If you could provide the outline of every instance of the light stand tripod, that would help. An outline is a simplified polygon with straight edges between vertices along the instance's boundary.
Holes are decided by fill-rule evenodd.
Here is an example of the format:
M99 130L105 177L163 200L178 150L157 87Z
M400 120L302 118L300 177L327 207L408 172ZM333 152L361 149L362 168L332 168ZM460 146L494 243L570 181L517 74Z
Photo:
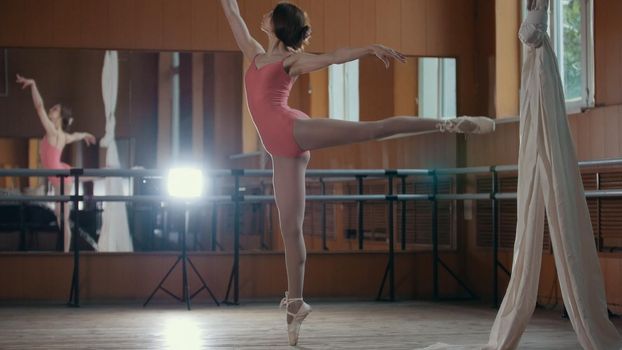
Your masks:
M217 306L221 306L220 305L213 293L206 283L197 269L190 259L187 254L186 241L186 237L189 227L189 219L190 215L189 210L189 203L185 202L185 220L184 229L181 235L181 253L175 262L157 286L143 305L144 308L151 300L156 293L160 289L174 298L181 302L185 302L188 310L191 310L190 301L193 298L205 288ZM182 266L182 296L181 298L165 288L163 284L181 260ZM188 276L187 271L187 264L189 264L194 272L201 282L201 288L190 295L189 292Z

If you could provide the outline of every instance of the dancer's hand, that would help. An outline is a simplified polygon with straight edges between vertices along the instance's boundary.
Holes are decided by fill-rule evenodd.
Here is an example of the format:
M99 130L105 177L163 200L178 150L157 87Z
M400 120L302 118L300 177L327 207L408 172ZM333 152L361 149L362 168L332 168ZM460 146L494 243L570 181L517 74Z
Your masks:
M371 47L373 54L377 57L384 63L386 68L388 68L390 64L390 59L395 59L403 63L407 62L406 61L406 57L402 54L390 48L386 47L382 45L372 45Z
M33 86L35 85L35 81L32 79L28 79L18 74L16 75L17 79L16 81L18 84L22 84L22 89L25 89L31 86Z
M88 146L92 145L97 143L97 140L92 134L88 133L84 133L84 135L83 139L87 145Z

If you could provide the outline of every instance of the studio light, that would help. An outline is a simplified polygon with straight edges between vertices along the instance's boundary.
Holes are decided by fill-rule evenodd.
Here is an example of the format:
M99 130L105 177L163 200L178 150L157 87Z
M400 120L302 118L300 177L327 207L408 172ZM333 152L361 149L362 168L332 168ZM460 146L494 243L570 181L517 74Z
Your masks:
M151 300L157 291L161 290L178 300L186 303L187 309L191 310L190 300L203 290L207 291L216 305L220 305L212 291L208 286L196 267L188 256L186 244L186 236L189 230L190 224L190 207L196 205L199 201L193 203L192 199L196 199L202 196L203 190L203 174L200 169L190 168L174 168L169 170L167 181L167 187L169 195L176 199L184 199L184 228L180 235L181 253L173 265L166 274L143 305L146 306ZM181 261L182 283L182 296L178 297L163 286L164 283L174 269ZM192 293L189 289L189 285L187 267L188 264L200 281L200 288Z
M173 197L180 198L189 199L201 197L203 190L203 174L200 169L190 168L174 168L169 170L167 181L167 187L169 195Z

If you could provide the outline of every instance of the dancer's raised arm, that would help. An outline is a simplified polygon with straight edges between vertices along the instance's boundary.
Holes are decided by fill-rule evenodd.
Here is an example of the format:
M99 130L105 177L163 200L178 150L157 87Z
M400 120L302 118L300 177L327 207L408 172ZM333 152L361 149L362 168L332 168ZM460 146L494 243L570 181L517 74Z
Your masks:
M76 132L68 134L67 135L67 144L71 143L84 140L88 147L89 146L95 144L97 141L95 137L92 134L84 132Z
M390 48L380 45L371 45L371 46L360 48L341 48L329 53L323 54L318 54L300 53L292 56L290 59L292 63L289 64L289 74L293 76L308 73L325 68L333 64L339 64L355 60L368 55L374 55L384 63L388 69L391 59L396 59L403 63L406 59L404 55Z
M43 100L37 88L36 83L33 79L28 79L18 74L16 82L22 85L22 89L31 88L32 97L34 106L36 111L45 130L49 134L56 134L56 129L53 123L49 118L45 108Z
M238 46L245 56L246 58L251 59L256 55L265 52L264 48L252 37L246 24L240 14L239 7L236 0L222 0L220 1Z

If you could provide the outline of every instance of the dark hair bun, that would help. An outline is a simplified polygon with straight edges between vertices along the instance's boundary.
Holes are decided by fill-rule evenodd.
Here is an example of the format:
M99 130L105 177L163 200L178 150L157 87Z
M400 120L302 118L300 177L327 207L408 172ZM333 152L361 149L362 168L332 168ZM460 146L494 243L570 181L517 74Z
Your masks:
M279 3L272 12L272 21L274 28L275 35L289 48L296 50L301 49L307 42L310 36L311 31L306 13L296 6L288 3Z

